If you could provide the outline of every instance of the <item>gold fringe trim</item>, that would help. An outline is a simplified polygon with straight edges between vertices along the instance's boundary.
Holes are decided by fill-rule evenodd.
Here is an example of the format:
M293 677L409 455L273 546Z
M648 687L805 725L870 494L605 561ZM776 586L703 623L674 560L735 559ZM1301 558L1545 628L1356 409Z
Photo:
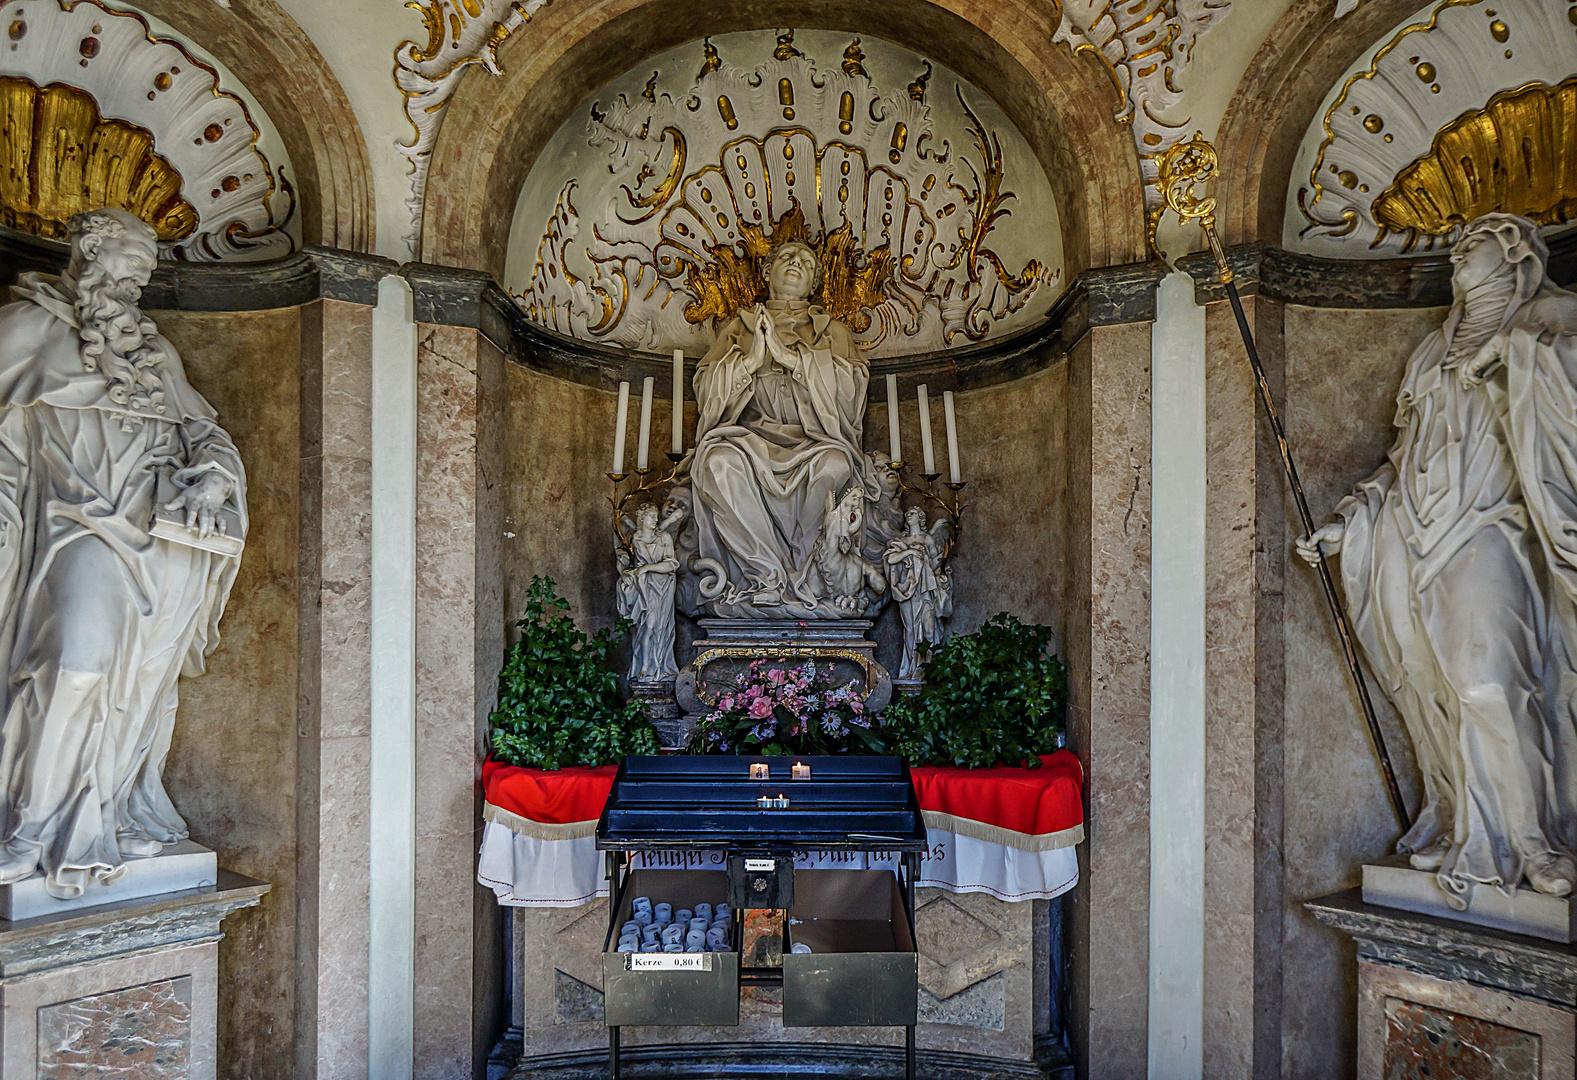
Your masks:
M597 819L563 824L542 823L524 817L490 803L484 802L483 817L485 821L500 824L518 834L544 840L572 840L595 835Z
M921 810L925 823L930 827L1028 852L1042 852L1075 846L1086 838L1082 823L1068 829L1046 834L1028 834L937 811Z

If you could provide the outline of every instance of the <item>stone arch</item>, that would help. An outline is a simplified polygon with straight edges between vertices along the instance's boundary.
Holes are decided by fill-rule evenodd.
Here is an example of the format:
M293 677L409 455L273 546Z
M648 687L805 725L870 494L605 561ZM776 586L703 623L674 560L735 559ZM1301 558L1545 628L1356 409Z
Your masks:
M773 27L799 26L869 34L903 45L944 64L993 97L1031 145L1052 184L1063 225L1064 256L1069 277L1084 269L1144 260L1146 249L1142 181L1130 129L1113 121L1113 83L1097 61L1052 44L1056 9L1003 4L995 0L850 0L833 8L805 0L746 6L723 0L561 0L541 10L499 50L502 80L473 71L460 82L434 149L424 211L422 257L425 262L467 267L502 277L508 236L519 190L537 155L573 108L643 58L707 35Z
M1225 244L1261 242L1279 246L1283 235L1286 195L1297 148L1331 86L1367 48L1423 5L1423 0L1367 0L1339 21L1333 21L1333 5L1327 0L1320 3L1295 3L1282 15L1250 63L1229 104L1217 141L1221 170L1218 219Z
M207 0L137 0L138 8L180 30L234 72L272 118L291 159L300 208L304 242L362 252L374 249L374 214L371 166L366 144L351 105L324 58L303 30L275 0L237 0L228 8Z

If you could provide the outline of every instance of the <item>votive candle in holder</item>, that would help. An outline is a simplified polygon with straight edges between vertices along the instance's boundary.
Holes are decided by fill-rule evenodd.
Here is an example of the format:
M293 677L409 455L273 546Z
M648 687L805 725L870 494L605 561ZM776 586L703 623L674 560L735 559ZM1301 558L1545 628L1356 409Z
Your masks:
M765 763L752 763L749 767L750 780L763 780L769 778L769 766Z
M792 779L797 780L809 779L811 775L811 770L808 764L796 762L792 765L791 772Z

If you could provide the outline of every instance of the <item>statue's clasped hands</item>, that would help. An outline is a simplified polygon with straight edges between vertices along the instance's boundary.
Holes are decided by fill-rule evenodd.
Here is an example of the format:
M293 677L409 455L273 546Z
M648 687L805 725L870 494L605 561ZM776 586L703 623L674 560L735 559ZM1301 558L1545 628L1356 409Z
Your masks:
M229 496L232 485L230 479L218 472L208 472L167 504L165 510L185 510L185 528L197 533L200 538L227 533L225 523L218 513Z
M764 306L757 305L753 319L757 361L757 370L766 366L768 359L791 371L798 370L798 354L784 345L777 334L772 316Z

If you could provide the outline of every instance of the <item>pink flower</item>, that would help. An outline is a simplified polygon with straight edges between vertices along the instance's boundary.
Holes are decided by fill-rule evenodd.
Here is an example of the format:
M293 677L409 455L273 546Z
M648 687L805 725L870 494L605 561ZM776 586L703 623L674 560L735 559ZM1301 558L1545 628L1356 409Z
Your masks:
M769 683L773 686L781 686L785 680L786 672L779 667L768 672L767 678Z
M857 698L850 701L850 706L852 710L856 715L863 714L864 710L864 702Z
M764 697L756 697L751 703L748 710L750 718L759 720L764 719L772 713L773 703Z
M764 693L764 688L760 683L755 683L745 689L743 696L746 700L751 700L760 699Z
M731 696L726 696L718 702L718 708L723 711L729 711L733 709L735 705L735 699Z

